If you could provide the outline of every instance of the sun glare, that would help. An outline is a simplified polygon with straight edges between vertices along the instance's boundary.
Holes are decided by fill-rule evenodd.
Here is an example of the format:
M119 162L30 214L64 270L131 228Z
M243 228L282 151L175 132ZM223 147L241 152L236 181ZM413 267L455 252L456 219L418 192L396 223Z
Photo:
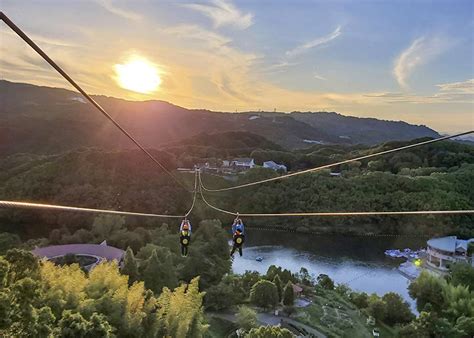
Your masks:
M116 64L114 68L115 68L117 82L122 88L140 93L148 94L157 90L161 83L161 79L157 67L145 59L141 58L135 58L123 64Z

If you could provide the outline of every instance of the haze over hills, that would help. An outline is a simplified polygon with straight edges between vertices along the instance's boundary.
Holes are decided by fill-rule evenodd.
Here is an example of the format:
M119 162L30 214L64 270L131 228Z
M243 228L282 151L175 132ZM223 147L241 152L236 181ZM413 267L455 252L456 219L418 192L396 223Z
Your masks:
M436 137L440 136L437 132L425 126L412 125L405 122L385 121L372 118L360 118L325 112L305 113L300 112L284 113L262 112L222 113L205 110L191 110L162 101L131 101L101 96L93 96L97 101L147 147L158 148L164 145L202 134L212 134L233 131L246 132L259 135L280 146L291 149L307 147L314 143L349 144L365 144L370 145L393 140L406 140L423 137ZM131 148L130 142L118 132L114 126L77 93L64 89L37 86L0 80L0 153L9 154L18 152L53 153L83 146L103 147L109 149Z

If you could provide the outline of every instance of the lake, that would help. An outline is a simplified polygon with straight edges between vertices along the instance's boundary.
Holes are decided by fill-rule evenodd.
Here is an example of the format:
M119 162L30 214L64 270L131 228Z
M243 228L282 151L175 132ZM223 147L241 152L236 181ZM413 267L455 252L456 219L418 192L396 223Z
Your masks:
M233 264L233 271L240 274L248 270L253 270L264 274L270 265L280 266L298 273L301 267L305 267L312 275L327 274L337 283L346 283L353 290L382 295L388 292L396 292L409 302L415 312L415 301L409 297L407 288L410 282L396 270L401 261L389 258L384 255L385 249L400 249L409 248L416 249L426 246L426 240L419 238L397 237L332 236L320 236L289 232L256 230L248 229L243 258L236 255ZM263 261L258 263L255 259L262 256Z

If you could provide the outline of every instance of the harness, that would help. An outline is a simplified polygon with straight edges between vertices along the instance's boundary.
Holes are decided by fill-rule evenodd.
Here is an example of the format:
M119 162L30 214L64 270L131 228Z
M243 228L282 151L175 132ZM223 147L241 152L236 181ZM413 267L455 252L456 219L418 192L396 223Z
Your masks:
M234 234L233 241L235 245L235 246L240 247L244 242L244 235L242 234Z
M185 246L187 246L188 245L190 241L190 236L191 238L189 231L185 230L182 230L180 234L180 243Z

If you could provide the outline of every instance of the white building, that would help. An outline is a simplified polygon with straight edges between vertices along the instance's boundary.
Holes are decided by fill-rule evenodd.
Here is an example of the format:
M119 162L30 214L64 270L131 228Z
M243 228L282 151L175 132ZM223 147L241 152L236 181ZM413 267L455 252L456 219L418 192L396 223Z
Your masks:
M287 167L286 166L282 164L278 164L273 161L267 161L263 163L263 167L266 168L271 169L275 171L276 171L280 170L285 172L287 171Z
M428 246L427 249L427 258L426 262L427 266L442 272L447 272L448 270L449 264L459 262L466 262L471 264L474 266L473 254L468 255L468 248L470 243L474 243L474 238L467 240L463 240L459 239L455 236L446 236L448 237L434 238L427 241Z
M251 169L255 167L256 166L253 158L236 158L232 160L224 160L223 163L223 168L231 168L239 171Z

